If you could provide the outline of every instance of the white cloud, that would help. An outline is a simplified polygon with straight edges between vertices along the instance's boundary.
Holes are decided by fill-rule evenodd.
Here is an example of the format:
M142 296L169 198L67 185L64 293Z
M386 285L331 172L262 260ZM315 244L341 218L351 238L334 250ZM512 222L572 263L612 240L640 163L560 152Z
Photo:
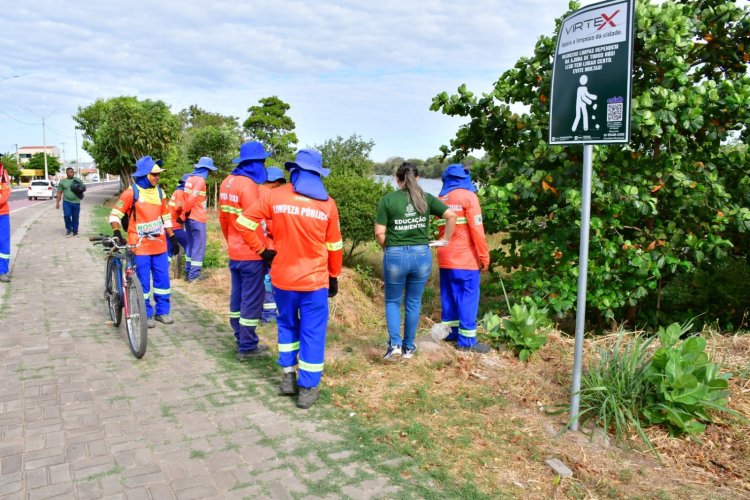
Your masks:
M297 123L300 145L310 145L338 135L357 133L376 142L373 158L381 160L394 155L422 158L433 154L453 136L460 122L428 110L432 97L443 90L453 92L462 82L477 92L488 91L495 80L521 56L529 56L539 35L552 33L555 18L565 11L568 1L554 0L497 1L477 0L469 5L441 0L421 1L383 0L378 2L340 1L177 1L149 0L137 2L31 0L4 8L4 35L0 41L0 77L18 74L21 78L0 82L0 135L0 152L9 149L9 144L41 143L41 126L32 127L9 119L8 115L25 122L37 122L51 112L49 142L73 143L73 123L69 116L96 99L124 95L162 99L176 111L194 103L206 109L246 118L246 109L263 96L276 95L293 105L290 114Z

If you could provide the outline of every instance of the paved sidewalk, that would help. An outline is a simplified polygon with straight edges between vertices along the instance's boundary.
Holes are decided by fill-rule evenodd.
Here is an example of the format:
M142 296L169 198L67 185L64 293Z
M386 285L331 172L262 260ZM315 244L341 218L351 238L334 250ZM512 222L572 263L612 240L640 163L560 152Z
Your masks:
M316 409L306 412L294 408L292 400L275 395L277 380L234 360L233 337L227 325L217 324L206 312L190 312L187 299L173 296L175 324L149 330L149 350L140 362L131 356L123 332L110 326L102 296L104 257L83 237L65 238L61 212L50 207L27 230L13 265L12 284L0 286L5 298L0 313L0 499L71 498L186 499L223 498L361 498L392 497L403 493L366 464L353 462L353 454ZM90 209L103 201L104 193L86 193L81 220L81 235L91 232ZM273 342L271 331L260 335Z

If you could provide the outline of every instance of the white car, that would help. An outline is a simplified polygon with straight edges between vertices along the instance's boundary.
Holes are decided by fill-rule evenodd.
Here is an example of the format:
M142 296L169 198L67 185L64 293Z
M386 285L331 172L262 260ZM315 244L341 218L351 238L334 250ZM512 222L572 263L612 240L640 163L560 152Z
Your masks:
M54 182L47 180L33 180L28 187L28 200L43 198L52 199L56 197L56 188Z

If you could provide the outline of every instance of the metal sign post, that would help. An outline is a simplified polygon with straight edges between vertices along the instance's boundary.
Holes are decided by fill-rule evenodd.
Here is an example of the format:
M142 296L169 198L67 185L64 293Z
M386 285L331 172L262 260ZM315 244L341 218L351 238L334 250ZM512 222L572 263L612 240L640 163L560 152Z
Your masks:
M592 178L593 172L593 144L628 143L630 136L630 113L634 0L609 0L579 9L562 20L554 59L550 111L550 129L549 144L583 144L582 197L575 340L570 413L572 430L578 430L583 344L585 325Z

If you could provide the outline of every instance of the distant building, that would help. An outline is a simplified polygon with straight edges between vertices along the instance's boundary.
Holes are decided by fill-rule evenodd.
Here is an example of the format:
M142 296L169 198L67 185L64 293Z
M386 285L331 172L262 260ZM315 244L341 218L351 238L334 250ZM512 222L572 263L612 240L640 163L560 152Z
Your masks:
M45 146L25 146L18 149L18 155L21 163L28 162L33 155L37 153L43 153L45 150ZM46 146L46 150L48 156L54 157L59 159L61 156L61 152L59 148L55 146Z

